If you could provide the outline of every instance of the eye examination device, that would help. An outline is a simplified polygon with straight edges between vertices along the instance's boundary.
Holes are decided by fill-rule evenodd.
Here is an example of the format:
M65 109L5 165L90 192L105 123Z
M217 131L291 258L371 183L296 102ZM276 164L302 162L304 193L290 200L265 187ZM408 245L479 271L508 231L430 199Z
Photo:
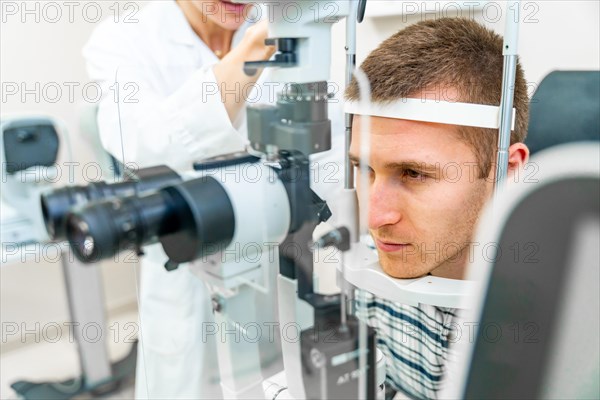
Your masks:
M44 220L38 205L40 194L50 189L51 182L56 182L60 176L56 166L60 144L60 127L57 122L47 117L39 116L3 116L0 120L1 137L0 148L0 158L2 169L2 194L1 198L2 212L2 241L4 246L9 244L17 245L34 242L43 242L48 236L44 227Z
M243 335L249 334L242 327L273 318L279 322L279 336L284 336L283 327L293 325L299 328L297 340L280 340L284 370L273 376L265 376L259 359L268 344L249 340L217 341L221 386L226 399L383 399L385 394L385 357L377 348L377 332L354 313L366 291L390 301L416 306L422 304L459 309L475 321L481 316L490 321L502 314L497 292L510 297L502 283L510 282L511 270L488 267L483 271L473 271L465 281L429 276L413 279L394 279L384 273L372 248L359 238L367 232L362 224L369 209L359 209L354 176L348 157L353 115L361 115L362 132L369 132L371 116L498 129L497 167L492 220L507 217L506 229L513 229L502 205L508 202L504 189L508 168L508 149L515 118L513 104L519 23L507 19L504 47L504 70L501 102L498 106L403 99L386 105L371 103L369 82L363 72L355 69L356 26L363 18L367 1L314 1L293 3L302 9L301 19L292 23L282 15L282 7L271 7L268 42L278 49L271 61L247 61L244 71L250 75L263 68L270 68L272 79L286 86L273 105L251 105L247 106L248 150L197 161L185 172L176 172L163 165L131 172L124 181L58 189L40 196L45 224L50 237L67 239L75 256L83 263L94 263L128 250L143 256L145 246L159 243L168 259L164 266L169 272L188 262L193 275L204 282L210 290L215 322ZM360 88L361 100L345 104L346 119L345 182L338 195L340 206L334 210L311 189L309 156L328 150L332 147L327 84L329 79L332 24L346 18L347 83L355 78ZM475 398L480 396L538 395L542 379L537 375L536 388L507 386L486 392L485 385L492 371L483 365L493 359L498 370L502 364L482 340L464 345L467 356L461 363L460 384L448 389L449 396ZM337 269L338 293L324 293L319 289L315 253L325 248L334 248L340 260L330 267ZM581 167L590 194L597 176ZM324 234L315 234L316 227L326 225L335 211L337 226L328 226ZM368 158L369 135L362 135L361 149ZM596 227L577 226L578 231L597 233ZM507 345L507 352L516 360L519 352ZM581 260L572 259L572 265L582 265ZM590 204L582 197L582 207ZM555 319L546 323L554 327Z

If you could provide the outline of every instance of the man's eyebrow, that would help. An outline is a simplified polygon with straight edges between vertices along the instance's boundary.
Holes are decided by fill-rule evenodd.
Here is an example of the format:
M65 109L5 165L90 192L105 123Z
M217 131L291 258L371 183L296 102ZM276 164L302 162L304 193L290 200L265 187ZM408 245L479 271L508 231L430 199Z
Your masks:
M421 161L411 160L405 160L407 161L396 162L392 162L384 164L384 168L388 169L407 170L409 169L430 172L434 172L439 170L439 166L438 166Z
M435 172L439 170L439 166L427 163L422 161L412 160L404 160L406 161L392 162L384 164L384 169L402 170L406 170L410 169L423 171L426 172ZM349 158L352 163L356 165L361 165L360 158L352 154L349 154Z

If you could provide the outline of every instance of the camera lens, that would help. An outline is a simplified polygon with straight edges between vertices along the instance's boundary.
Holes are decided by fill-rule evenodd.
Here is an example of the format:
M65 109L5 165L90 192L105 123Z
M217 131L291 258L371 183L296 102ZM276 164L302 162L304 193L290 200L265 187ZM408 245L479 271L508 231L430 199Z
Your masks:
M61 240L66 237L65 218L68 212L77 207L96 201L113 198L144 194L181 181L180 176L166 166L158 166L139 170L129 178L132 180L110 184L105 182L97 182L84 186L74 186L60 189L41 195L41 206L45 224L49 235L56 240Z
M73 242L77 245L76 253L82 254L86 258L91 258L94 253L95 243L94 238L90 234L88 225L85 221L74 218L69 220L69 224L76 224L76 226L67 228L74 233Z
M159 191L142 197L132 196L124 198L116 198L90 204L69 213L66 218L66 234L72 249L78 259L84 262L94 262L111 257L124 250L131 249L138 250L144 245L157 242L159 236L178 230L179 220L176 215L177 209L172 197L168 192Z
M191 261L201 254L210 254L226 247L233 238L235 227L234 211L227 193L219 182L209 176L166 187L156 192L140 197L136 195L124 198L115 198L89 204L66 214L66 234L72 249L77 258L83 262L90 263L111 257L124 250L129 249L139 250L142 246L160 241L165 252L173 262L180 263Z

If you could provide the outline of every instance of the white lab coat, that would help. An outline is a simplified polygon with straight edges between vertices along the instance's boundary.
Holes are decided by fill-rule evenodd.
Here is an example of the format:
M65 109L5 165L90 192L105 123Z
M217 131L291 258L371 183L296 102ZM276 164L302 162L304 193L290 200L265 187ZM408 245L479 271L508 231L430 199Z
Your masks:
M83 50L90 77L102 86L103 96L98 108L98 123L103 146L119 160L141 167L165 164L179 171L190 170L193 161L243 149L246 143L245 112L241 113L234 123L230 122L219 93L213 93L217 83L211 68L219 60L193 31L174 0L153 2L135 15L139 22L117 24L106 20L96 30ZM218 375L214 354L214 343L202 343L202 324L213 319L205 286L183 266L173 272L166 272L163 266L167 258L157 244L148 248L142 263L140 302L140 341L136 381L136 398L215 398L215 380ZM344 131L338 127L334 136L337 157L328 155L318 157L319 167L313 169L321 174L317 181L341 179L341 159ZM233 46L238 44L248 23L234 35ZM326 164L326 159L335 162ZM332 188L341 186L329 184Z

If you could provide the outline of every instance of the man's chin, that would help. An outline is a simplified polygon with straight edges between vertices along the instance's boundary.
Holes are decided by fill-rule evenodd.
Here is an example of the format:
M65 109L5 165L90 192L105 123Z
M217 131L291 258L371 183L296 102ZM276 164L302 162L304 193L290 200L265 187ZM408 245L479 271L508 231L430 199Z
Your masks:
M380 264L384 272L390 276L397 279L413 279L421 277L427 275L429 271L422 266L418 265L414 265L389 258L380 254Z

